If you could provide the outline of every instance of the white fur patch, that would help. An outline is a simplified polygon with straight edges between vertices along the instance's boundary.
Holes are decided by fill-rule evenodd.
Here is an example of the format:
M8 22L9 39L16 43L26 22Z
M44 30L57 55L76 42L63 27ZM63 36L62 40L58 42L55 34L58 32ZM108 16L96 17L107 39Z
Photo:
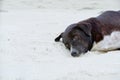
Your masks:
M116 49L120 48L120 32L118 31L114 31L116 32L112 32L111 35L108 35L104 37L104 39L96 44L95 43L92 49L93 51L97 51L95 50L100 51L107 51Z

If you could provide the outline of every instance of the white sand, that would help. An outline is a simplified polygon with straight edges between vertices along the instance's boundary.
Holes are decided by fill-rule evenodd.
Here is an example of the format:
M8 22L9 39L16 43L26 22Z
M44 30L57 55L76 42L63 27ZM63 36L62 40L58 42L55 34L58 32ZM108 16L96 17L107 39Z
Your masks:
M70 56L70 52L66 49L62 43L58 43L54 42L54 38L60 33L70 24L90 17L99 15L102 11L109 10L119 10L120 8L119 4L120 0L4 0L0 1L0 7L1 5L0 12L0 80L120 80L120 51L114 51L108 52L105 54L96 51L94 52L89 52L77 58L74 58Z

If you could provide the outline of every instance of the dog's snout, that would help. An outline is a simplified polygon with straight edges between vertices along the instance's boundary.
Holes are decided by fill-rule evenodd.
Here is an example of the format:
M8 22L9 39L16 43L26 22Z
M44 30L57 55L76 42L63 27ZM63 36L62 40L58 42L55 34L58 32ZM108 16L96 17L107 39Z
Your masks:
M74 57L78 57L80 55L76 52L72 52L71 55Z
M79 51L72 46L71 47L71 56L76 57L80 56L79 55Z

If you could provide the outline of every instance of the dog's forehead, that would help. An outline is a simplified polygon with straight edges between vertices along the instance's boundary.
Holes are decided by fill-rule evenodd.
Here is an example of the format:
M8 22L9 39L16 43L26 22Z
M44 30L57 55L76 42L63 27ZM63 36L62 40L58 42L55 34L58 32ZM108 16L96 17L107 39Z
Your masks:
M71 25L67 27L63 34L63 39L66 43L67 42L73 39L74 37L74 36L78 35L79 37L83 36L83 31L82 31L76 27L78 27L78 24L76 22L75 24L71 24Z
M68 32L66 34L66 31L63 35L63 38L64 42L71 42L71 39L72 41L75 37L76 36L82 37L81 36L83 35L81 33L75 30Z

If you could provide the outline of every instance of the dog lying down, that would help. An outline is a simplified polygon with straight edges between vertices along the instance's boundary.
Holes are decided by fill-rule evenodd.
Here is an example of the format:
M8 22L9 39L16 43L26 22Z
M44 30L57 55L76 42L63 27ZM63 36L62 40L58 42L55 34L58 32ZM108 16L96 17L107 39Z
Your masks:
M69 25L66 30L59 35L55 40L56 42L60 41L61 37L62 39L62 41L66 47L67 48L71 51L71 54L73 57L77 57L81 55L79 54L83 54L86 53L86 52L91 50L96 51L94 50L101 51L107 51L116 50L120 49L120 11L107 11L98 16L97 17L93 17L83 21L80 21L80 22Z

